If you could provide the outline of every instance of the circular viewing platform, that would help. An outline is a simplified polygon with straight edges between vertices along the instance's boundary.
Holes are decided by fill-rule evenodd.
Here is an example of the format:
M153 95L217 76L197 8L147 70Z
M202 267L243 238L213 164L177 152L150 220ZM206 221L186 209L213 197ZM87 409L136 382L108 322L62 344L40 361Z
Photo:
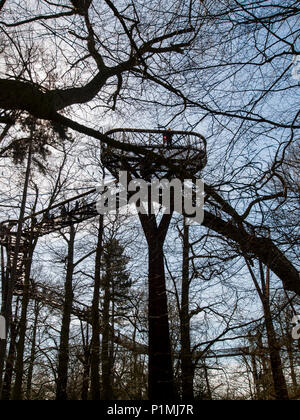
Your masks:
M102 147L101 158L103 164L117 179L120 170L128 171L136 178L141 178L146 180L150 180L155 177L160 179L164 178L171 179L178 175L174 169L177 168L178 172L183 169L194 176L204 168L207 162L206 147L206 140L201 134L193 132L164 130L128 129L122 129L118 128L109 131L104 134L123 144L140 146L133 151L127 151L106 145ZM149 154L144 154L145 150L153 153L149 159Z

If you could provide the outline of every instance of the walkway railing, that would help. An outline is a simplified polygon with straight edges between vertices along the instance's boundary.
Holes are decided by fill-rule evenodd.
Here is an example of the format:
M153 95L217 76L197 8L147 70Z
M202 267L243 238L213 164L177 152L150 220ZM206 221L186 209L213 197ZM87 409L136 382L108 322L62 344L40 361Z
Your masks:
M201 134L193 132L170 130L156 130L138 129L119 128L108 131L105 134L123 143L143 146L149 148L163 148L168 146L164 141L164 135L169 135L172 137L171 146L173 148L189 148L206 152L206 139Z

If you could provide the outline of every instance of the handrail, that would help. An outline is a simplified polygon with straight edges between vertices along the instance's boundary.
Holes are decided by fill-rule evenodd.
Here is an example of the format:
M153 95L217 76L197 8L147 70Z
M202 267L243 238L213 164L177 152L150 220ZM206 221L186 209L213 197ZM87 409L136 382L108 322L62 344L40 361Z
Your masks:
M104 135L110 136L119 133L123 133L123 142L136 145L141 145L153 148L163 148L162 142L161 138L155 138L155 135L162 135L168 131L174 138L171 148L191 148L197 150L202 149L206 154L207 142L204 136L198 133L190 131L174 130L148 129L119 128L109 130ZM144 134L150 134L147 140L136 139L129 135L134 133L135 135ZM201 140L199 145L196 141L192 141L193 137ZM180 137L176 139L179 135Z

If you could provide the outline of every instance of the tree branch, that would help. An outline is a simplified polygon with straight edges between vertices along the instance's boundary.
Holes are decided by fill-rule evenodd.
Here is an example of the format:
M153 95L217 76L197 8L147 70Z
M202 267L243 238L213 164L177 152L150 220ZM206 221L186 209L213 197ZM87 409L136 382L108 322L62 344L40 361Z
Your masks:
M243 253L252 253L273 271L282 282L285 289L292 291L300 295L300 280L298 271L273 242L270 238L261 238L250 234L245 231L242 231L231 222L229 221L225 221L209 212L205 211L203 225L237 243L240 247Z
M4 6L6 2L6 0L1 0L0 3L0 12Z

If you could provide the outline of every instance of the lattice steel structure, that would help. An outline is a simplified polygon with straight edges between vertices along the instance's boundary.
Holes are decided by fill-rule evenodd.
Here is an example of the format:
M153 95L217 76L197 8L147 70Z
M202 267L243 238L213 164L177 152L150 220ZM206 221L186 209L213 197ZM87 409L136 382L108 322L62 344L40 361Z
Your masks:
M179 177L180 169L183 165L185 170L194 175L202 170L205 166L207 162L206 151L206 139L200 134L192 132L157 130L127 129L114 129L105 134L114 139L127 146L133 146L135 150L124 150L108 146L103 146L101 156L102 162L116 179L120 170L125 170L130 171L133 177L150 181L153 177L169 179L175 176ZM171 141L169 145L164 140L164 136L171 136Z
M165 179L170 180L176 178L184 180L182 173L188 173L190 178L196 176L205 166L207 161L206 152L206 140L201 134L191 132L164 130L115 129L105 133L119 143L116 147L108 146L103 147L101 155L102 162L109 172L118 180L120 171L128 171L128 180L141 179L148 182L150 189L150 181ZM160 400L168 400L177 398L173 374L172 355L170 339L167 297L163 248L173 212L164 213L158 223L156 216L152 213L151 196L148 191L148 212L139 212L139 218L147 240L149 257L148 295L149 303L148 314L149 336L148 352L149 356L149 399ZM172 200L174 205L174 194Z

